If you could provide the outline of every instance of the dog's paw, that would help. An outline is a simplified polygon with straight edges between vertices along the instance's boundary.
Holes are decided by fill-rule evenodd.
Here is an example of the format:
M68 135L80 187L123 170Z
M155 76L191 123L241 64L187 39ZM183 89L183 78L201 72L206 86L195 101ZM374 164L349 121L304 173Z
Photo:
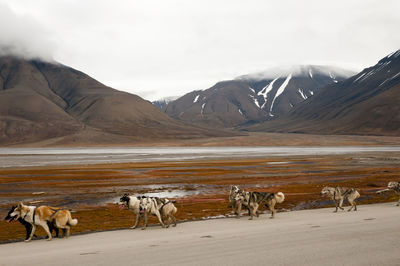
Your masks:
M23 241L27 242L30 242L32 240L30 239L27 239Z
M144 227L142 228L140 229L142 230L146 230L146 228Z
M132 227L129 228L131 229L136 229L136 226L132 226Z
M175 227L178 225L175 224L171 226Z

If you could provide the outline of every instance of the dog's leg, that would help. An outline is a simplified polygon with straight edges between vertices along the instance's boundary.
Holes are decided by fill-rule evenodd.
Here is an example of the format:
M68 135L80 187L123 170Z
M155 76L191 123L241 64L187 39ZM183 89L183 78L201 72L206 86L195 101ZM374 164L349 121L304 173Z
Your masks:
M32 225L28 223L26 225L25 223L26 232L26 236L25 240L27 240L29 237L32 229Z
M70 235L70 226L66 225L66 237L67 239Z
M339 207L342 211L343 210L345 209L342 207L344 199L345 198L341 198L339 203Z
M259 215L259 210L258 210L260 205L257 203L257 207L255 213L255 214L258 219Z
M349 213L353 208L355 203L354 200L353 200L349 198L348 200L351 205L351 206L348 210Z
M140 216L141 216L139 212L136 216L136 221L134 225L134 226L131 227L131 229L135 229L138 225L139 224Z
M269 208L271 212L271 215L270 219L273 219L275 215L275 211L276 212L274 207L275 205L276 204L272 202L272 203L268 205Z
M396 205L396 206L400 206L400 197L399 200L397 204Z
M354 208L355 206L354 211L357 211L357 205L355 199L354 201Z
M254 214L258 219L259 215L259 210L258 212L259 205L260 204L256 203L254 209Z
M145 230L147 226L148 218L148 214L149 213L145 212L144 217L144 226L143 224L142 230Z
M164 227L165 229L165 226L161 217L160 213L157 211L155 214L157 217L163 229Z
M52 239L52 234L50 232L49 228L47 224L47 222L42 222L44 223L40 224L43 228L47 234L48 236L47 241L51 241Z
M176 219L172 214L171 217L174 223L173 227L176 227L177 223Z
M36 225L32 224L32 227L31 232L29 238L24 241L28 242L31 241L36 229Z
M335 206L336 208L334 212L337 212L338 210L338 202L334 199Z
M254 212L254 206L252 205L247 206L249 207L250 211L250 216L249 220L253 220Z
M241 214L242 203L241 205L241 203L237 205L237 214L236 212L237 216L235 217L240 218ZM249 213L250 215L250 211L249 209Z
M169 228L171 221L171 216L169 215L165 218L167 218L167 221L166 228ZM165 221L164 222L165 224Z

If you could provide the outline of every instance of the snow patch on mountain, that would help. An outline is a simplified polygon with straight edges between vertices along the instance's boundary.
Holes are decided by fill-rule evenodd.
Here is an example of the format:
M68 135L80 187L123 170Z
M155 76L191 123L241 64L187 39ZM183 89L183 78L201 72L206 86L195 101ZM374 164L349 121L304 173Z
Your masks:
M253 100L255 104L258 108L261 108L259 103L257 99L252 95L249 94L249 98L250 96Z
M270 109L270 113L272 113L273 106L276 99L278 97L283 93L289 82L292 77L292 75L290 72L289 77L288 75L286 79L283 83L279 88L277 92L276 93L271 105Z
M302 88L298 88L298 91L304 100L308 98L308 97L304 92Z
M263 96L264 100L264 102L262 106L260 107L263 108L264 108L267 102L267 95L273 88L274 83L281 77L277 77L260 91L259 91L257 95L262 96Z
M200 111L201 115L203 115L204 111L204 110L206 103L203 103L201 109L201 113Z

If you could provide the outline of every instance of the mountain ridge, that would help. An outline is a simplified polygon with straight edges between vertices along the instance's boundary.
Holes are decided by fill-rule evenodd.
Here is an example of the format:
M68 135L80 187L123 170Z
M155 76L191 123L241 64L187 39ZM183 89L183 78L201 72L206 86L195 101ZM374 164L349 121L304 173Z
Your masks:
M240 76L235 79L218 82L210 88L205 90L191 92L169 103L165 109L165 112L172 117L189 123L215 127L236 127L272 119L286 113L296 105L310 97L320 89L328 84L343 80L354 72L341 70L337 68L329 70L327 66L312 66L304 65L302 66L292 67L281 72L274 70L272 74L262 74L257 73ZM343 73L347 73L345 77Z
M230 135L226 132L219 132L207 129L191 126L175 120L161 112L149 102L135 95L113 89L106 86L82 72L63 65L35 60L26 60L12 56L2 56L0 60L0 143L6 144L13 143L44 140L45 139L75 134L86 128L90 128L107 133L138 138L185 138L211 136Z

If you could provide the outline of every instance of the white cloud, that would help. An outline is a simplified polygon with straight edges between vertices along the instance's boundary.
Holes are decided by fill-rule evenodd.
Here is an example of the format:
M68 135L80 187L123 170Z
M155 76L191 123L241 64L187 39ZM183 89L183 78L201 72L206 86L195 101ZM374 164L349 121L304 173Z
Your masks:
M45 27L32 17L28 15L17 15L6 5L0 2L0 55L15 55L29 59L34 58L40 58L47 61L51 60L54 51L55 45L51 38L51 34L49 34Z
M150 100L165 96L182 94L197 89L204 89L218 81L279 65L312 63L367 67L400 46L400 37L398 33L400 1L394 0L381 1L375 0L342 0L332 1L308 0L284 0L278 1L256 0L245 1L233 0L194 1L184 0L115 1L95 0L80 1L74 0L22 0L4 1L15 13L16 19L31 20L39 39L25 36L30 30L17 25L16 32L23 35L13 40L33 40L37 44L27 46L30 54L37 52L43 53L39 47L50 46L44 52L50 51L56 60L85 72L110 86L138 94ZM13 31L14 25L7 23L9 29ZM47 30L38 27L44 24Z

